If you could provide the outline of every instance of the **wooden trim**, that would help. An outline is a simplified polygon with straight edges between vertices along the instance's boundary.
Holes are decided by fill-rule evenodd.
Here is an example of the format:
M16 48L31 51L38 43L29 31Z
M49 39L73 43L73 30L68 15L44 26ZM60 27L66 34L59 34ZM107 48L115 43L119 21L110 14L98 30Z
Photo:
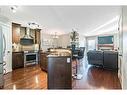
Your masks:
M98 47L114 47L114 44L98 44Z

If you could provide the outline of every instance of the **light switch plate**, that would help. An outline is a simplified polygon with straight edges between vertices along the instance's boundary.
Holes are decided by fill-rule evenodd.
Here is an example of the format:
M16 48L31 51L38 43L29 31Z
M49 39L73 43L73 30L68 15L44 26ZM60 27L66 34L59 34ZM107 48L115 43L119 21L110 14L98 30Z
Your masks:
M70 63L70 58L67 58L67 63Z

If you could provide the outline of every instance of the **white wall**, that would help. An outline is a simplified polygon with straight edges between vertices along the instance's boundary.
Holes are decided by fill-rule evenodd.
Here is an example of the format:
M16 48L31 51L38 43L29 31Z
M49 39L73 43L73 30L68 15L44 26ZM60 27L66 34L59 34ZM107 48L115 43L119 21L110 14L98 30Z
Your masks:
M123 77L123 79L122 86L123 84L123 89L127 89L127 7L123 7L123 61L122 68L123 72L122 70Z
M86 47L86 41L85 36L84 36L80 34L79 35L79 47Z
M65 48L69 45L70 45L70 34L68 33L69 34L64 34L59 37L59 45ZM85 45L85 37L83 35L79 34L79 47L84 47Z
M66 34L60 35L58 41L58 45L64 48L67 48L68 45L70 45L70 34L68 33Z
M118 33L117 33L115 34L114 35L114 49L118 49L119 45L119 40Z
M42 50L46 51L48 47L49 48L53 47L54 44L55 46L56 47L61 47L66 48L69 44L70 46L70 33L59 35L59 37L60 38L56 39L56 43L54 43L52 35L51 35L47 33L48 34L44 33L43 29L41 32L41 46ZM85 41L86 43L85 38L83 35L79 34L79 47L84 47L85 45ZM46 45L45 46L44 41L47 40L51 43L48 43L51 45Z
M96 50L99 48L97 46L98 42L98 38L96 37L101 36L107 36L105 35L99 35L97 36L91 36L85 37L86 39L86 47L88 45L87 40L94 39L95 39L96 46ZM110 34L108 35L113 35L114 37L114 49L118 49L119 44L118 39L118 34L116 33L114 34Z
M43 29L41 32L41 49L45 51L48 50L46 49L52 47L52 36L49 34L44 33Z

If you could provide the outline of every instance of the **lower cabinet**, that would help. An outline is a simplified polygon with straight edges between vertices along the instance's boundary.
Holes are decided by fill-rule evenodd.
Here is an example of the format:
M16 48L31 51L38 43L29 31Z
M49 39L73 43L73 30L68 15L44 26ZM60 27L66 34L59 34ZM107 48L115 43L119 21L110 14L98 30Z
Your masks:
M13 52L12 55L12 68L13 70L19 68L24 67L24 53L22 52Z
M49 54L45 53L40 53L40 66L42 70L47 71L47 55Z

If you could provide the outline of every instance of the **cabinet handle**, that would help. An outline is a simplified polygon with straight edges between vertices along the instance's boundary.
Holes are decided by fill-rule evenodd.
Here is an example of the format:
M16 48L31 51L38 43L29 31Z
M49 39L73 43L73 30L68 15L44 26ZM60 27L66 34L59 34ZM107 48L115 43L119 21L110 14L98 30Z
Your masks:
M4 69L3 72L4 76L6 73L6 69Z
M119 56L122 56L122 54L119 54Z
M4 48L3 53L5 56L6 46L6 39L4 34L3 33L2 31L3 40L3 44Z
M3 66L7 65L6 64L6 61L3 61Z

